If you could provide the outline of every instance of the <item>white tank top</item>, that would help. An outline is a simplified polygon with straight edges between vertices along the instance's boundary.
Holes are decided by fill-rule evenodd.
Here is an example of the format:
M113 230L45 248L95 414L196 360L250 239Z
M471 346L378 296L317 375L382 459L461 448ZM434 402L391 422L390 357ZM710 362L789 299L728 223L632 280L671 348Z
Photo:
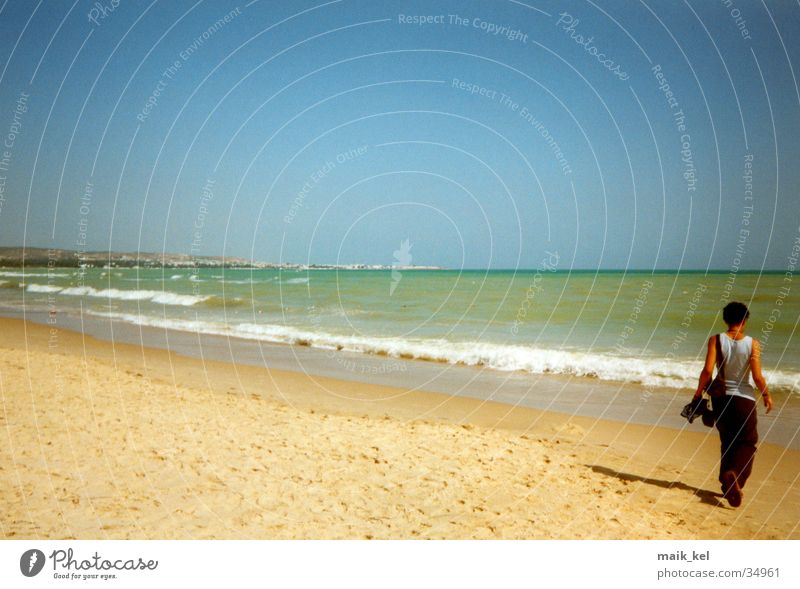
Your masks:
M724 367L724 380L726 388L726 395L737 396L755 400L754 389L750 382L750 361L752 353L752 339L749 335L739 340L734 340L722 332L719 336L720 345Z

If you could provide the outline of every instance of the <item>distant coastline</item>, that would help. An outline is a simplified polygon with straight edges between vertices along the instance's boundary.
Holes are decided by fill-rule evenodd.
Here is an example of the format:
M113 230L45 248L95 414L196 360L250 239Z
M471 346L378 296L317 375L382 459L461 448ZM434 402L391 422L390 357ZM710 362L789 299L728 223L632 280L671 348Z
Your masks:
M431 265L411 265L389 264L383 265L356 263L350 264L321 264L281 263L258 261L232 256L199 256L175 253L84 251L52 248L0 246L0 268L19 268L25 266L35 267L86 268L211 268L309 270L414 270L467 272L534 272L537 268L453 268ZM604 269L588 268L565 268L552 271L556 274L620 273L631 274L701 274L706 275L729 274L731 269L717 268L702 269L698 268L608 268ZM785 269L755 269L739 269L737 274L785 274Z
M316 270L444 270L445 268L435 266L348 264L308 264L261 262L238 257L218 256L197 256L186 254L139 252L87 252L75 250L31 247L0 247L0 267L9 267L18 268L23 266L61 268L212 268L259 269Z

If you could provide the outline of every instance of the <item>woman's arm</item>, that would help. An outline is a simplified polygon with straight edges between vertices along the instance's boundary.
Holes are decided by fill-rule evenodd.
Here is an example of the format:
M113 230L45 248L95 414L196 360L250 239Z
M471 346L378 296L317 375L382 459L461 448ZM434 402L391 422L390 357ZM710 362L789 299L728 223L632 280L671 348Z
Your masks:
M753 380L762 395L766 409L766 413L770 412L773 406L772 400L768 390L766 381L762 373L761 362L761 348L758 340L753 339L752 344L752 350L750 363Z
M700 374L698 386L693 398L697 399L701 397L703 392L711 382L713 377L713 371L716 361L716 334L708 340L705 364Z

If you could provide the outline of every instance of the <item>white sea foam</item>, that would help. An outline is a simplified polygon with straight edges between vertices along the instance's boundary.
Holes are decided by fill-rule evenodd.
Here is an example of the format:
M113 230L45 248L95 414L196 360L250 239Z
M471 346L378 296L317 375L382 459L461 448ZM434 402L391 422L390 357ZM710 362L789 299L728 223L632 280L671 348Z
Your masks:
M157 292L151 299L152 302L159 304L169 305L190 306L203 302L210 299L210 296L201 296L189 295L166 292Z
M611 381L636 383L651 387L694 389L702 365L702 361L617 356L596 352L583 352L572 350L557 350L525 346L475 342L457 342L441 339L410 339L328 334L272 324L226 324L175 319L167 319L120 313L92 313L97 315L148 326L279 343L304 345L323 349L344 351L485 367L502 371L519 371L535 374L557 374L596 378ZM799 375L793 372L769 371L770 387L793 390L797 387Z
M231 331L224 326L219 325L199 320L195 321L179 319L166 319L128 313L110 312L99 312L90 310L86 313L96 316L119 320L125 322L143 326L154 327L214 335L232 335Z
M183 275L181 274L170 275L170 280L181 280L186 279L193 282L207 282L204 280L200 279L198 275L196 274ZM126 279L129 280L131 279Z
M13 277L59 277L70 276L70 274L58 273L32 273L22 272L8 271L0 272L0 276Z
M64 288L59 286L49 285L31 284L27 286L27 291L31 292L40 293L55 293L60 291Z
M309 277L304 277L306 278L294 278L286 280L282 280L281 283L284 284L307 284L309 281Z
M227 279L218 281L226 285L232 285L236 284L241 285L250 285L265 284L274 281L276 277L270 277L263 280L250 279L246 280L233 280Z
M154 303L168 305L191 306L207 300L212 297L173 293L165 291L147 290L133 290L105 289L99 290L89 286L62 287L51 285L29 284L26 291L41 293L58 293L59 295L114 299L132 301L143 301L148 300Z

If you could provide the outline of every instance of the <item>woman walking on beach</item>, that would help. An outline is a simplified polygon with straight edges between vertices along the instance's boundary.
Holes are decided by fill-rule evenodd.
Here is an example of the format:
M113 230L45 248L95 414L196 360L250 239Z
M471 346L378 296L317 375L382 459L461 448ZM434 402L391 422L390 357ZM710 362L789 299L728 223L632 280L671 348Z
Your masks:
M723 318L728 327L726 332L713 336L709 339L705 364L700 376L694 399L699 399L712 382L713 368L718 367L719 395L712 395L713 412L721 443L721 453L719 477L723 494L731 506L738 507L742 501L742 490L751 472L758 439L755 390L749 381L750 374L761 395L768 414L773 406L761 368L761 349L758 341L744 334L750 312L743 303L731 302L723 310Z

